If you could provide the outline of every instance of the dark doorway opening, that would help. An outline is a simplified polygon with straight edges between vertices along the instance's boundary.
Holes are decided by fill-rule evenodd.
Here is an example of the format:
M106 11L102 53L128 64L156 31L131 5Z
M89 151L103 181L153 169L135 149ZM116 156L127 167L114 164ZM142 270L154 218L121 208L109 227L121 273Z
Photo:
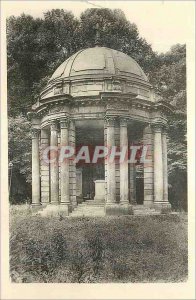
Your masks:
M88 148L90 158L90 162L86 162L82 160L76 164L76 168L80 169L82 174L82 182L81 186L82 186L80 193L83 200L93 200L95 195L95 185L94 181L96 180L105 179L105 173L104 160L98 160L95 162L92 161L95 149L95 147L100 145L103 146L104 144L104 124L103 120L82 120L76 122L76 152L78 152L81 147L84 146Z
M143 205L144 199L144 179L142 177L138 177L137 179L136 177L136 203L139 205Z
M94 181L99 179L103 179L105 175L104 166L103 162L102 164L94 165L90 165L86 164L82 169L82 178L83 176L82 186L83 198L86 199L93 199L95 195L95 185Z

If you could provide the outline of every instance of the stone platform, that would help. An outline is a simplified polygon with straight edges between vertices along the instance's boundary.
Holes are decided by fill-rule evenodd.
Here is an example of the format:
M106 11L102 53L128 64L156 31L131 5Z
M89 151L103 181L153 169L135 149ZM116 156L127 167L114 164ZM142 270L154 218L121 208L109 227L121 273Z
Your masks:
M99 200L87 200L77 205L77 207L73 210L67 211L64 205L51 205L43 206L37 207L33 214L35 215L39 215L43 217L53 216L72 217L96 217L113 216L132 215L137 216L154 215L158 215L171 212L171 210L166 212L167 211L158 210L154 207L147 207L143 205L133 205L128 207L118 204L112 205L109 212L107 211L109 206L105 206L105 203Z

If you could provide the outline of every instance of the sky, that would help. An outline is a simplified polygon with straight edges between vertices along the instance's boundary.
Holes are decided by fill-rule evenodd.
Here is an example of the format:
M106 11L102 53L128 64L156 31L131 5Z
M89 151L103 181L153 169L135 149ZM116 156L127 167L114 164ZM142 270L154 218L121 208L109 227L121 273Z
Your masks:
M22 13L29 14L35 17L43 17L43 12L56 8L60 8L72 11L75 16L79 17L81 13L88 8L98 7L103 8L109 8L114 9L119 8L124 11L127 19L131 22L135 23L137 26L141 37L145 38L152 46L153 50L159 53L168 51L172 45L179 43L181 44L188 43L193 37L194 23L193 25L194 15L194 1L160 1L158 0L150 1L93 1L95 0L87 1L36 1L3 1L3 12L7 17L11 15L19 16Z

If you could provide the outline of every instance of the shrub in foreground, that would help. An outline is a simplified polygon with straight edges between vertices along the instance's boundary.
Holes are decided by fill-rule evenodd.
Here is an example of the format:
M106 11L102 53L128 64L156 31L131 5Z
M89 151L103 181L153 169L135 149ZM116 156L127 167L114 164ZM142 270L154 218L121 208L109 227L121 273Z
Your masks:
M157 281L168 282L173 282L186 280L187 276L187 225L186 217L174 215L166 216L123 217L99 218L78 218L74 219L42 218L25 213L16 213L11 215L10 232L10 269L12 281L17 282L133 282L153 282Z

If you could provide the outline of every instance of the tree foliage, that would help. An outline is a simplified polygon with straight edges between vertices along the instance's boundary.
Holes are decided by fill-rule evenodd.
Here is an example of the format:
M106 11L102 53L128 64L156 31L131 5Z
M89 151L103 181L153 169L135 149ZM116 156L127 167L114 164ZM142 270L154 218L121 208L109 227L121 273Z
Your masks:
M9 145L8 156L9 154L9 166L10 164L9 172L11 176L9 183L11 187L11 202L16 203L20 201L24 202L31 194L31 185L30 187L31 179L31 133L30 131L31 125L27 118L21 115L13 117L9 117L8 137Z
M159 56L160 62L159 68L154 73L154 78L151 80L155 87L158 93L162 95L163 99L175 106L175 114L169 116L168 121L169 128L168 131L168 166L170 190L170 197L173 207L180 209L187 209L187 139L186 141L187 134L186 95L186 49L185 45L178 45L173 46L170 51Z
M169 118L169 149L168 153L169 163L169 172L171 203L175 197L178 186L184 179L184 194L186 193L186 146L186 49L185 45L174 45L169 52L159 55L152 50L151 45L147 43L145 39L141 38L137 26L133 23L129 22L122 11L118 9L100 9L94 8L88 9L81 14L80 18L76 18L71 12L60 9L54 9L50 11L46 11L42 19L23 14L18 17L11 16L7 21L7 49L8 71L8 111L10 118L9 149L10 147L9 158L14 164L13 175L17 178L21 178L24 185L30 181L30 154L31 148L29 138L29 131L30 125L25 116L35 101L41 90L57 67L66 59L80 49L94 46L97 32L96 28L98 23L100 36L99 41L100 45L115 49L123 52L131 56L141 65L157 92L167 101L176 106L176 113ZM182 201L181 206L187 206L182 203L186 203L186 196L185 194ZM174 206L179 207L179 202L174 202Z

